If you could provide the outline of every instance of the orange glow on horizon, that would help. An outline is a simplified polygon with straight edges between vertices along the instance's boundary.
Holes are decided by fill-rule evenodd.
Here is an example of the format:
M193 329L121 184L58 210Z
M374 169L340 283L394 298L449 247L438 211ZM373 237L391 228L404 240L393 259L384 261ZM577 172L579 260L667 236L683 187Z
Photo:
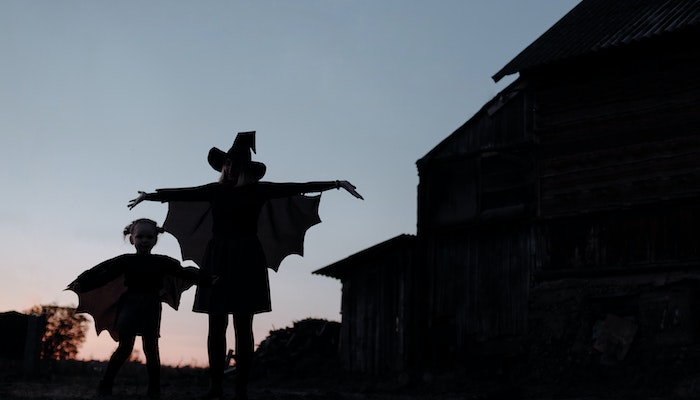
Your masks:
M208 358L206 346L206 332L202 335L173 334L169 335L165 330L161 330L161 337L159 341L161 365L175 367L193 367L204 368L208 367ZM86 341L79 349L77 359L83 361L108 361L117 346L117 342L115 342L105 330L97 337L94 326L91 322ZM137 338L132 356L140 362L145 363L141 341ZM255 328L256 346L269 335L269 329ZM234 338L233 329L230 325L227 332L228 348L233 348Z

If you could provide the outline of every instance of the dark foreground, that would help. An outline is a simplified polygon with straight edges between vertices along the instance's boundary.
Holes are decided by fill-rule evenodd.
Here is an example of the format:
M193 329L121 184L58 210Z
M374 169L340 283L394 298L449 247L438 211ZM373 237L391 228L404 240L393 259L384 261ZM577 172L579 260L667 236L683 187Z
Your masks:
M677 399L696 398L700 384L700 379L685 379L686 383L671 390L649 391L648 381L645 389L635 390L628 385L617 385L613 382L580 386L550 384L546 385L523 382L516 384L495 380L468 381L464 376L423 377L419 385L400 378L380 380L349 376L332 368L310 376L300 376L291 371L255 376L250 386L250 399L291 400L314 400L319 399L342 400L361 400L466 399L567 399L571 400L632 399ZM0 376L0 400L29 400L96 399L95 390L105 363L68 361L56 364L36 376L30 377L17 375L14 371L5 369ZM198 399L206 391L208 382L206 370L198 368L184 367L177 368L163 367L161 400L185 400ZM146 383L145 366L137 363L132 363L124 366L115 385L113 395L106 398L110 400L135 399L145 399ZM227 399L232 399L235 379L227 379Z
M411 391L406 384L400 384L396 381L372 381L358 377L351 378L337 371L328 370L320 373L321 376L299 377L290 377L289 374L268 376L255 376L250 385L249 395L251 400L262 399L280 400L349 399L439 399L488 398L472 394L440 391L434 392L423 388L418 391ZM0 381L0 400L26 400L91 399L96 398L96 387L106 363L94 362L64 361L33 377L15 375L12 371L5 370ZM164 367L162 375L162 390L161 399L166 400L198 399L206 392L208 385L207 370L198 368L184 367L178 368ZM105 398L111 400L134 399L148 399L145 394L146 388L145 366L137 363L125 364L118 377L114 389L113 395ZM233 398L235 379L231 376L227 381L225 398Z

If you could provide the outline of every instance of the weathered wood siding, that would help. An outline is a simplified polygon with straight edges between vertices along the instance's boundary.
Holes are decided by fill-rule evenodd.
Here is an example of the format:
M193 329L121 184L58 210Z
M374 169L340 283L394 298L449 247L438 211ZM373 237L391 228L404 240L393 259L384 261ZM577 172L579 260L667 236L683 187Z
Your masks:
M534 211L535 179L534 141L530 132L529 100L520 87L513 85L481 110L471 119L417 163L420 181L418 189L418 233L422 235L497 218L529 215Z
M529 116L528 105L523 86L516 83L509 87L488 103L448 138L433 149L425 158L432 162L438 160L446 160L480 152L490 149L498 149L520 143L530 142L531 137L528 127L530 123L524 123Z
M453 357L463 357L476 342L522 334L526 328L529 275L534 258L533 249L533 236L530 226L523 224L494 224L459 232L446 233L432 236L426 243L427 289L429 336L434 346L433 363L437 365L451 362Z
M541 252L543 278L576 274L596 274L645 266L654 268L698 264L698 247L691 238L698 234L700 186L700 78L697 74L700 54L696 47L666 42L652 42L643 48L633 46L623 51L600 54L576 65L526 74L534 106L533 131L538 143L537 171L538 177L538 216L542 227Z
M436 230L466 223L477 218L479 214L478 201L478 159L474 156L469 157L457 158L431 164L422 171L419 187L419 222L418 226L419 232Z
M421 300L414 293L416 285L420 285L420 281L416 276L415 265L416 247L407 247L384 253L365 262L353 269L352 274L342 279L342 319L340 351L342 364L348 371L377 375L387 374L405 371L410 366L414 356L415 338L415 319L413 302Z
M526 328L529 281L535 248L533 231L529 222L534 215L536 184L534 143L529 128L528 98L518 85L514 85L487 105L418 164L420 177L418 234L425 243L424 260L425 272L424 291L427 304L426 317L428 352L425 358L429 365L439 367L466 362L478 343L523 334Z
M695 46L680 48L659 45L636 52L622 52L580 67L575 73L541 74L531 78L535 112L533 116L534 126L539 142L540 215L545 218L605 210L662 202L669 199L696 197L700 195L700 77L697 72L700 61L700 53Z
M593 276L602 274L642 272L647 269L657 269L659 273L665 270L700 266L700 205L696 202L677 202L602 213L592 215L564 218L548 221L543 228L541 255L543 276L551 278L576 275Z

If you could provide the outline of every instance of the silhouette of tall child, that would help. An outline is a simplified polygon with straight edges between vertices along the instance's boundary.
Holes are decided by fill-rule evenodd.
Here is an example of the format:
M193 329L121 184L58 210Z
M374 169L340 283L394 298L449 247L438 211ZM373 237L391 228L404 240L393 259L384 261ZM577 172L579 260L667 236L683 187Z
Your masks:
M211 399L220 398L224 394L222 386L228 315L232 315L235 334L237 372L235 390L237 400L247 399L247 386L254 348L252 325L254 314L271 311L270 294L266 258L257 233L258 219L264 204L271 199L343 188L358 198L363 199L348 181L329 181L302 183L273 183L260 181L266 170L265 164L251 160L251 150L255 151L254 132L243 132L238 134L231 148L226 152L213 147L208 154L208 161L212 168L221 173L219 182L197 187L173 189L159 189L154 193L139 192L139 196L128 204L131 209L144 200L166 202L179 201L210 202L213 220L212 237L207 246L202 267L203 273L217 277L216 283L208 287L197 287L193 311L209 314L208 351L211 376L211 386L204 398Z

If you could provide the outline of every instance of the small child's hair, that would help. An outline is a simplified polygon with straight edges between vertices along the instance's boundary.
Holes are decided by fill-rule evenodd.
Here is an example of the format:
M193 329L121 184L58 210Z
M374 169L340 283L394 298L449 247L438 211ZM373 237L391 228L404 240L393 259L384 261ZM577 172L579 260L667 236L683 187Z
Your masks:
M148 224L153 225L157 233L160 234L165 232L164 228L158 226L156 222L150 219L146 218L140 218L133 221L123 229L123 234L125 238L133 233L135 226L140 223L144 223Z

